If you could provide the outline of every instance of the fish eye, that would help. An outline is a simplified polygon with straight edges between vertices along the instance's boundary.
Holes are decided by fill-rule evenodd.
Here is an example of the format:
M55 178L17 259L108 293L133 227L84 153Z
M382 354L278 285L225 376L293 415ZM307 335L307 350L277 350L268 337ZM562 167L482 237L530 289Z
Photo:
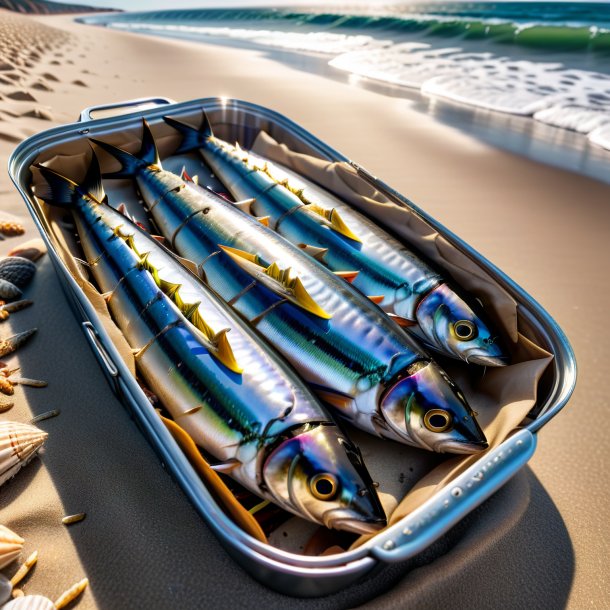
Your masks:
M459 340L463 341L467 341L475 338L476 334L476 327L474 323L468 320L460 320L454 323L454 330L455 334Z
M330 500L336 495L338 488L337 480L331 473L323 473L314 476L310 481L310 488L313 495L320 500Z
M446 431L452 427L452 417L450 413L442 409L430 409L424 416L424 424L427 429L432 432L437 432L437 433Z

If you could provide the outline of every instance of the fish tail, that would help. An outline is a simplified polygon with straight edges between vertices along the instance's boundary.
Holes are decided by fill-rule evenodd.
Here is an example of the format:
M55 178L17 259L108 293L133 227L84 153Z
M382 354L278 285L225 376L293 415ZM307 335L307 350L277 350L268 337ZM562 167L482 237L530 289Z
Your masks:
M103 202L106 198L102 183L102 178L99 163L97 156L93 154L91 162L84 178L80 184L75 182L62 174L48 167L38 164L33 165L44 178L46 183L36 187L36 196L54 205L62 207L74 207L79 198L86 196L99 203Z
M149 167L153 167L157 169L161 169L161 164L157 148L149 125L147 121L143 118L143 127L141 147L137 154L133 154L126 151L111 144L96 139L90 138L90 140L102 149L117 159L121 164L121 169L114 172L105 173L104 176L108 178L117 178L132 177L140 170Z
M163 117L164 121L169 125L179 131L183 138L181 143L176 152L180 154L201 148L209 138L213 136L211 125L205 111L202 110L203 119L201 125L198 129L192 126L167 116Z

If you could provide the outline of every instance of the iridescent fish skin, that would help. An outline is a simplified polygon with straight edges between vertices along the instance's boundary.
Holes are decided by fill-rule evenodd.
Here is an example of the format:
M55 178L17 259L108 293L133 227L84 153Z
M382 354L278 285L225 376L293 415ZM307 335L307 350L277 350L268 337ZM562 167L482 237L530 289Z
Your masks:
M152 238L118 212L104 204L98 168L80 187L47 168L38 166L52 190L47 196L38 194L52 203L72 208L78 232L87 262L106 299L114 318L134 352L137 368L149 387L161 400L176 422L189 433L195 442L218 460L220 468L253 492L302 517L354 532L373 532L386 525L385 516L368 473L357 450L334 423L319 402L291 370L217 297ZM277 446L291 442L308 444L308 452L301 459L308 474L296 497L286 494L284 480L278 480L277 470L290 470L291 460L277 457ZM320 501L317 486L326 479L336 482L336 489ZM230 347L212 340L228 328ZM345 520L329 521L328 511L339 511L346 514ZM313 510L300 510L314 502ZM204 326L196 315L205 319Z
M378 304L400 324L406 327L428 346L446 355L472 363L487 366L502 366L508 363L507 355L481 314L477 314L446 282L444 278L421 259L380 227L324 189L290 170L215 137L205 116L199 131L167 117L167 122L186 135L182 150L196 146L205 160L236 200L252 199L249 205L241 208L256 217L263 217L270 227L295 245L326 251L319 259L331 270L337 272L358 272L349 281L364 294L384 297Z
M414 424L399 430L386 419L386 411L400 407L390 395L381 409L381 400L386 389L397 384L412 387L407 369L418 362L440 371L419 346L368 300L324 267L250 216L240 213L232 204L210 192L185 183L175 175L162 169L149 127L144 121L142 148L138 155L132 155L113 146L96 140L96 144L120 160L123 168L109 177L133 176L158 228L180 255L194 262L211 288L255 327L299 372L324 401L335 408L335 412L370 433L427 449L443 450L454 445L454 431L439 431L437 443L424 442L415 434L422 426ZM444 411L452 422L474 417L466 400L447 383L439 372L434 382L448 386L442 391L429 393L440 398L434 408ZM478 427L462 439L475 452L487 447L483 432ZM269 276L298 278L304 299L295 298L297 291L272 280ZM419 417L423 426L422 414L414 413L413 417Z

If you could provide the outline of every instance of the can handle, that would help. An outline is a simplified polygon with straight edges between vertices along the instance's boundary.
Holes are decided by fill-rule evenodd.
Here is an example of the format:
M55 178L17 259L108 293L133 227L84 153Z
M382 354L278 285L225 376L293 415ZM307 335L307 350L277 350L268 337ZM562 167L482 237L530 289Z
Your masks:
M370 549L373 556L385 562L396 562L403 561L417 554L439 538L465 516L495 492L523 466L533 454L536 446L536 437L527 429L522 429L505 441L468 469L423 505L386 531Z
M145 97L136 99L112 103L96 105L85 108L80 114L78 121L83 122L92 121L92 112L97 112L105 110L119 109L124 108L126 109L141 106L157 106L173 104L176 102L168 97Z
M88 321L86 321L81 323L86 337L97 358L100 362L107 373L115 383L119 373L118 369L103 346L99 337L92 323Z

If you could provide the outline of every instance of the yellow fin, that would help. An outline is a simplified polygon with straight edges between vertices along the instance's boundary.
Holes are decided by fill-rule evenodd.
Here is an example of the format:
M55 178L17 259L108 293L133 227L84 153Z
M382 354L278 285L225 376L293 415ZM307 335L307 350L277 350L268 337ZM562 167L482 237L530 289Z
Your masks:
M339 409L348 409L352 403L353 399L348 396L344 396L339 394L334 393L330 391L314 388L315 393L318 395L321 400Z
M227 246L219 245L222 251L226 253L235 260L241 258L260 266L259 258L257 255L235 248Z
M292 302L303 309L323 319L328 319L332 317L311 297L298 277L294 276L290 268L283 269L275 262L265 268L260 264L258 256L230 247L220 246L221 250L231 257L238 265L253 277L261 282L278 295Z
M384 299L384 296L382 295L369 295L368 297L372 302L376 304L380 304Z
M256 221L257 220L263 225L267 227L269 227L269 220L270 216L264 216L262 217L256 217Z
M247 214L251 215L251 206L255 201L254 197L249 199L244 200L237 202L233 202L233 206L236 207Z
M349 228L335 208L328 209L313 203L307 205L307 209L323 217L330 222L332 229L354 241L361 242L361 241Z
M227 334L230 329L224 329L216 333L213 340L216 348L216 357L229 369L236 373L241 374L244 370L238 365L229 342L227 338Z

